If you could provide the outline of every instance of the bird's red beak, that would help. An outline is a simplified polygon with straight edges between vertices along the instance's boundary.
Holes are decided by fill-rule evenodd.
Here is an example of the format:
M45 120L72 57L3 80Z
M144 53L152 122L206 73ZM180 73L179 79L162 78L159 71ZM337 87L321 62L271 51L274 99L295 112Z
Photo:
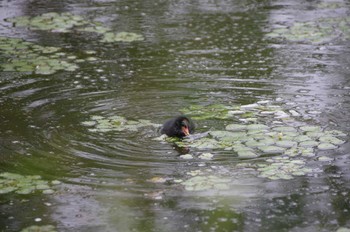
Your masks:
M186 136L190 135L188 127L183 126L182 129L182 131L185 135Z

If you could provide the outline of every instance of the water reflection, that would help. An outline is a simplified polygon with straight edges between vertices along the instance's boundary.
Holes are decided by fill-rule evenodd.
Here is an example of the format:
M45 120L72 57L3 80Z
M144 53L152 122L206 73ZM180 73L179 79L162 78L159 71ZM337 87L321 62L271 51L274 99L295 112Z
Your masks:
M39 174L48 179L59 179L64 182L53 195L37 196L0 195L1 211L0 227L8 231L17 231L36 223L35 218L42 218L42 224L54 224L59 231L130 231L227 231L288 230L330 231L348 224L348 159L349 143L334 152L335 162L322 163L308 158L308 165L318 168L320 172L286 181L276 181L259 178L254 168L237 169L235 165L242 161L229 155L229 151L212 151L216 158L211 161L181 159L178 155L189 152L176 149L172 144L153 140L159 134L151 129L106 133L91 133L80 124L94 115L109 116L120 115L132 120L146 119L161 124L168 118L181 113L179 109L198 104L248 104L263 100L282 98L302 115L301 121L318 123L325 127L349 132L349 123L346 116L349 112L348 41L338 41L322 44L299 43L270 39L264 35L277 24L289 24L297 20L313 20L319 13L311 2L280 1L259 3L252 1L197 1L189 3L174 1L121 1L63 2L55 3L36 1L5 1L0 4L8 9L6 17L68 11L102 23L117 31L128 31L142 34L147 40L133 43L101 43L98 35L86 33L52 33L13 27L4 21L0 23L2 36L22 38L41 45L61 47L65 52L80 55L87 50L93 50L96 60L79 64L79 70L72 72L61 71L49 76L21 73L1 72L0 88L1 142L1 170L29 174ZM196 169L230 181L230 189L223 191L212 190L194 192L186 191L183 185L175 183ZM222 128L229 123L224 120L198 121L200 132ZM333 11L321 10L328 15L342 14L347 7L345 2L341 8Z

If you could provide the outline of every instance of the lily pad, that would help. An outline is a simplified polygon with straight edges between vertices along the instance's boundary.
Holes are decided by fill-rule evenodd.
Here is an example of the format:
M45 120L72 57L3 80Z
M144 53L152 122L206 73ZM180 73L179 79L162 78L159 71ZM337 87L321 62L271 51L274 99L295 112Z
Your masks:
M276 146L284 148L289 148L293 147L297 145L297 142L285 140L281 140L283 141L277 141L275 144Z
M181 155L180 158L183 159L187 159L185 160L192 159L193 159L193 156L190 154L184 154L186 155Z
M303 135L295 137L294 141L299 142L309 141L312 140L309 136Z
M208 176L196 176L192 177L189 179L180 183L181 184L185 187L185 190L190 191L196 191L213 190L217 190L217 191L230 189L229 188L229 182L231 182L230 178L220 176L210 175Z
M213 154L209 153L202 153L202 154L198 156L198 158L206 160L211 160L213 158Z
M250 140L248 141L244 144L248 147L252 148L256 148L262 146L267 146L267 145L258 141L254 140Z
M330 143L322 143L320 144L319 144L317 148L320 150L330 150L335 149L338 147Z
M103 37L102 42L127 42L140 41L144 40L144 37L142 35L134 33L126 32L122 32L115 34L111 32L108 32L104 34L104 39Z
M262 147L258 147L263 153L268 154L275 154L282 153L286 150L284 148L275 146L260 146Z
M236 124L230 124L226 126L225 129L229 131L243 131L247 129L247 126L246 125Z
M184 146L187 146L199 149L214 149L221 148L221 146L219 142L217 140L208 138L203 138L201 139L195 140L189 143L185 143Z
M322 156L318 157L318 160L324 162L329 162L334 160L335 159L325 156Z
M300 127L301 130L307 132L320 132L321 130L322 129L318 126L304 126Z
M299 143L299 146L304 147L316 147L319 143L315 141L310 140L308 141L304 141Z
M293 127L284 126L280 126L278 127L274 127L272 130L280 132L296 132L297 130L297 129Z
M259 156L255 153L251 151L247 150L241 150L237 152L239 158L247 159L254 158L258 157Z
M340 145L345 143L345 141L344 141L332 136L323 136L319 138L319 141L326 143L330 143L334 145Z
M269 127L265 125L261 124L252 124L247 126L247 130L261 130L259 131L263 130L267 130Z

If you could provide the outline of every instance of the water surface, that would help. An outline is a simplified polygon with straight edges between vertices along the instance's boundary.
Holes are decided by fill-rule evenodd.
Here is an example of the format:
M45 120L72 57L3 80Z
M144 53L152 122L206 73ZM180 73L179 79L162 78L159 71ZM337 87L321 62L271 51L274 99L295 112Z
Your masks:
M181 109L196 105L222 104L227 106L253 104L259 101L270 101L295 110L300 114L298 122L349 133L350 90L350 56L349 37L344 30L350 28L349 22L340 30L336 24L334 33L312 40L300 34L297 40L287 36L274 37L267 35L277 28L292 28L295 22L316 22L322 18L349 18L349 4L345 1L229 1L66 1L52 2L15 0L0 2L0 37L20 38L38 45L59 47L64 53L84 59L74 71L61 70L49 75L26 72L1 70L0 76L0 154L1 172L10 172L25 175L38 175L47 180L60 180L62 184L55 186L55 193L47 195L37 192L27 195L13 193L0 195L0 228L4 231L18 231L33 225L53 225L57 231L308 231L335 231L341 227L350 228L349 213L349 142L334 150L317 151L314 157L304 158L308 167L318 171L288 180L272 180L260 177L254 168L238 168L241 162L250 163L263 162L270 157L244 160L237 158L237 154L219 149L205 150L215 155L210 161L199 159L186 160L179 157L189 152L195 155L203 151L180 149L170 142L155 140L159 135L156 128L142 128L136 131L91 132L81 123L95 116L122 116L130 120L147 120L159 124L172 117L181 114ZM35 16L50 12L69 12L90 21L98 22L116 32L132 32L144 36L144 41L101 43L101 35L73 30L65 33L31 29L14 25L4 19L19 16ZM224 190L189 191L175 181L191 178L189 173L197 171L229 179L231 188ZM209 119L196 121L198 132L224 129L232 120ZM320 156L332 157L332 161L324 162L317 161ZM6 56L0 55L1 62L9 61Z

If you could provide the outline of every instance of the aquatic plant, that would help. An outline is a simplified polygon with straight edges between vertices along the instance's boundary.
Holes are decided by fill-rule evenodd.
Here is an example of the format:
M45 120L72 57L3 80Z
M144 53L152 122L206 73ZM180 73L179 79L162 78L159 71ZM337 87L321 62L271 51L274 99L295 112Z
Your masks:
M74 62L78 61L78 57L62 52L61 48L48 46L42 46L20 39L16 38L0 37L0 51L2 54L2 58L6 58L0 65L4 72L5 71L29 72L37 74L43 74L45 75L52 74L58 71L76 71L79 67Z
M337 17L323 17L318 19L314 21L302 22L296 22L289 26L280 25L274 29L269 33L265 35L272 38L282 38L288 41L313 42L311 43L323 43L331 41L335 39L342 39L346 40L350 39L350 17L345 17L339 16Z
M99 132L120 131L138 131L139 128L152 126L150 127L156 127L156 128L161 126L161 124L155 124L148 120L127 120L126 118L119 116L112 116L108 117L100 116L91 116L89 121L86 121L82 122L82 125L89 127L89 131L94 132Z
M180 183L185 187L186 190L191 191L215 190L225 190L229 189L229 183L231 182L231 178L221 176L211 175L196 175Z
M224 150L225 154L229 153L243 160L250 159L255 159L259 157L270 157L266 163L255 167L258 172L260 177L265 177L271 179L290 179L297 176L311 172L312 170L306 167L306 159L317 155L318 151L333 150L346 142L347 135L341 131L335 130L326 130L318 125L308 124L299 120L301 114L294 110L288 109L281 104L274 102L261 101L253 104L238 106L211 105L205 106L191 106L182 110L185 113L199 120L219 118L227 123L224 130L211 130L207 133L195 139L190 137L185 139L171 138L164 136L159 137L154 140L166 141L175 144L179 147L192 148L192 150L189 154L181 155L180 158L190 160L196 159L211 160L214 156L211 150ZM98 116L92 116L90 121L81 122L93 132L124 131L136 131L140 128L146 126L152 126L156 127L161 126L145 120L131 121L119 116L106 117ZM255 123L248 121L244 121L246 115L252 116L256 118ZM199 189L203 187L193 187L193 189ZM197 153L198 155L194 155L193 151ZM320 160L326 160L324 157ZM199 115L203 113L204 116Z
M35 191L40 191L45 194L50 194L54 193L54 191L51 186L60 184L60 181L55 180L50 182L51 181L42 180L41 176L37 175L22 175L14 173L6 172L2 173L0 173L0 194L6 194L12 192L14 192L18 194L30 194L34 192Z
M145 39L142 35L130 32L124 32L114 33L112 29L104 26L99 22L90 21L85 19L82 16L73 14L68 12L60 13L53 12L49 12L36 16L32 17L26 16L19 16L11 18L7 18L6 21L13 23L13 27L26 27L31 30L41 30L45 31L65 33L77 31L84 32L90 32L98 34L102 36L101 42L127 42L140 41Z

